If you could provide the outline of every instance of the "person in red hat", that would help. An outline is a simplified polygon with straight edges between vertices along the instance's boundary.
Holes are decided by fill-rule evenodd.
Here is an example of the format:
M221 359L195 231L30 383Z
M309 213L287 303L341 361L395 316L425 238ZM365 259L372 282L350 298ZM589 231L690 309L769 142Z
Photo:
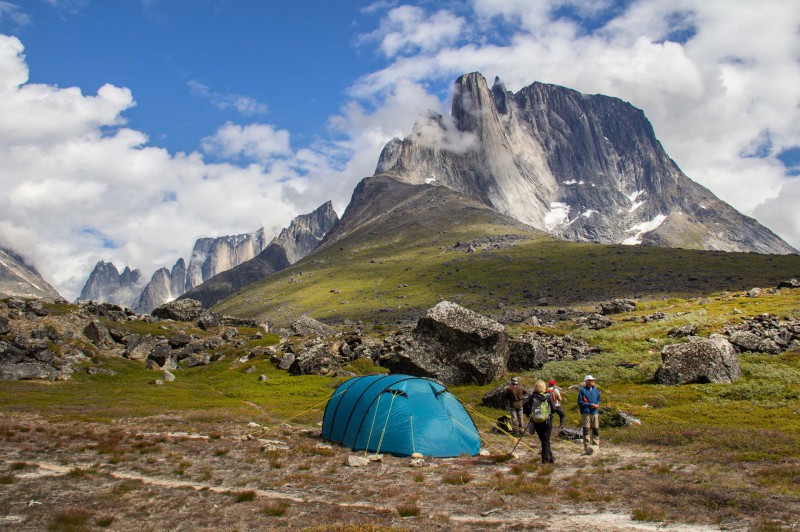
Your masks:
M551 396L555 405L555 411L558 415L560 420L559 427L559 431L565 427L565 420L566 416L564 411L562 407L562 396L560 388L556 384L556 383L553 379L549 379L549 386L546 391L547 394L548 392Z

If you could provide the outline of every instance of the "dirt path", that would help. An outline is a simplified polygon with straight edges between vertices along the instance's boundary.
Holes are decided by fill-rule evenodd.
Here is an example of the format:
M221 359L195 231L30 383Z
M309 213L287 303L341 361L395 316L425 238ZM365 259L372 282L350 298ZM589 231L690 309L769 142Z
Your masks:
M115 426L75 424L53 425L30 420L0 432L0 470L9 471L10 483L0 487L0 522L4 528L46 528L70 512L85 511L96 524L112 520L114 530L167 529L171 530L297 528L326 524L408 528L424 530L459 528L527 529L540 528L568 529L575 527L619 531L674 530L678 531L721 530L717 527L633 519L631 502L603 488L618 474L657 466L658 456L638 449L611 446L590 457L582 455L580 445L564 441L554 442L557 464L553 468L538 463L538 442L525 438L511 461L501 461L489 456L427 460L423 467L413 469L408 458L387 457L361 468L346 467L349 450L327 444L308 431L268 431L269 438L259 438L259 427L229 426L223 433L182 431L169 419L170 431L138 421ZM509 451L515 441L491 434L486 439L499 455Z

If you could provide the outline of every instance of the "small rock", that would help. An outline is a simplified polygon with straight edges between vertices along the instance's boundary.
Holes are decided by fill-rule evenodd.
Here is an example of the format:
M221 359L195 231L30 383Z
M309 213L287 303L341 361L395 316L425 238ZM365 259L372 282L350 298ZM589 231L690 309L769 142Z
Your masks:
M760 288L754 287L756 288L753 288L746 293L747 297L757 297L761 295L762 291Z
M164 370L162 374L164 382L173 382L176 378L174 374L169 371L165 370Z
M259 375L258 381L261 382L268 381L269 379L270 378L263 374Z
M414 458L410 460L409 465L411 467L417 468L422 467L425 465L425 460L420 458Z
M253 366L249 366L245 371L246 374L251 374L255 372L255 367Z
M163 380L159 379L155 379L157 380L153 381L153 384L157 386L162 386L165 384Z
M491 456L491 452L486 449L481 449L479 453L480 456L486 457Z
M383 455L377 454L372 454L367 457L367 459L371 462L382 462L383 460Z
M248 427L253 428L257 428L262 426L259 423L255 422L249 422L248 425Z
M363 467L369 465L370 461L366 458L362 456L354 455L349 455L347 459L346 465L350 467Z

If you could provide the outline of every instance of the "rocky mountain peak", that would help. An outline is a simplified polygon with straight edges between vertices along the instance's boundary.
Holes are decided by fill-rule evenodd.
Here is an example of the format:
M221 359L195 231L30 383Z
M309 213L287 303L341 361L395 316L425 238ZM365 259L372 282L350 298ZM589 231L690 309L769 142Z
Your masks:
M51 300L60 299L58 292L42 278L38 271L19 254L11 249L0 246L0 298L8 297L38 298Z
M568 240L770 253L796 253L793 248L755 220L743 215L686 176L664 150L643 112L625 101L605 95L587 95L566 87L536 82L514 93L507 90L498 77L491 88L479 72L462 75L455 81L451 117L428 113L418 120L408 138L391 140L383 149L376 172L406 183L444 186L478 200L530 226Z
M132 269L126 266L121 274L113 263L100 260L95 266L83 288L77 301L85 301L108 302L132 308L138 299L139 293L142 289L142 283L141 272L137 269Z

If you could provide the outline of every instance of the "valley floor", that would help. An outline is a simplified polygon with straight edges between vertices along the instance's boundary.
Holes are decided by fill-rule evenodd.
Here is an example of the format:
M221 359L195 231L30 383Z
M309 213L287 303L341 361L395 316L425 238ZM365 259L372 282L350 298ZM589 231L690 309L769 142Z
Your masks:
M689 455L671 452L668 462L661 453L639 445L605 444L594 456L583 456L580 443L554 439L557 462L553 467L540 464L536 436L525 437L512 459L504 460L516 441L504 434L481 434L492 456L426 460L424 467L411 468L410 459L388 456L361 468L346 466L349 450L320 439L318 427L263 426L237 421L208 423L181 416L159 416L102 423L81 421L51 422L31 413L11 413L0 420L0 529L95 530L105 528L116 530L259 530L281 528L321 530L450 529L556 529L590 528L597 530L787 530L800 525L800 504L797 497L764 492L744 466L699 468ZM743 488L753 497L741 497Z

